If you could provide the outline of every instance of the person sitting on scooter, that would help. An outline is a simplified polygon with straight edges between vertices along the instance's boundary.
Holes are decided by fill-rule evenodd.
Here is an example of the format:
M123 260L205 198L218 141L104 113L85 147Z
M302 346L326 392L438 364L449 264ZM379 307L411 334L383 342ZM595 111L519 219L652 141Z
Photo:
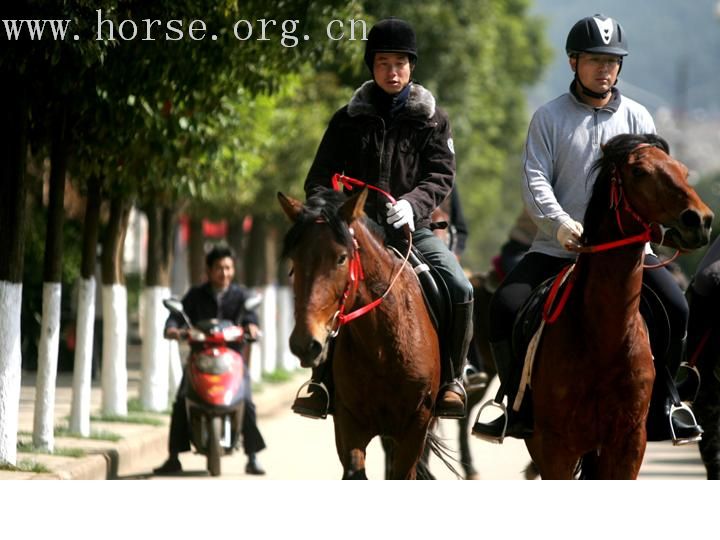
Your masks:
M233 253L229 247L216 246L206 255L206 268L208 280L200 286L192 287L182 299L183 309L192 323L214 318L230 320L246 328L252 339L257 339L259 332L257 313L245 309L245 304L251 291L232 282L235 274ZM183 471L178 455L190 449L190 434L185 407L185 399L187 391L187 374L184 373L174 402L170 426L169 443L169 456L165 463L154 470L154 474L173 474ZM255 475L266 474L257 459L256 454L267 446L257 426L255 405L252 401L248 368L246 372L248 390L242 427L243 448L248 458L245 473ZM179 315L171 314L166 321L165 334L166 339L179 339L186 324ZM240 344L232 343L227 346L239 350Z

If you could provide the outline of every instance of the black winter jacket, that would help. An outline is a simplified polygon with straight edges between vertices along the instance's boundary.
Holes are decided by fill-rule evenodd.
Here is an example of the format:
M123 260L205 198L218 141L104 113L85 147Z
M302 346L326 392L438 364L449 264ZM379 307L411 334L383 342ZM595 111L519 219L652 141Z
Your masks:
M306 198L331 186L331 178L337 172L356 178L390 193L397 199L404 198L412 205L416 229L429 226L431 212L444 201L452 189L455 173L455 159L451 131L447 114L436 106L433 94L418 84L412 83L406 106L387 126L373 102L373 81L368 81L356 90L349 103L334 114L321 142L305 183ZM370 189L365 211L372 219L385 226L386 199L380 194ZM350 194L358 192L356 187Z

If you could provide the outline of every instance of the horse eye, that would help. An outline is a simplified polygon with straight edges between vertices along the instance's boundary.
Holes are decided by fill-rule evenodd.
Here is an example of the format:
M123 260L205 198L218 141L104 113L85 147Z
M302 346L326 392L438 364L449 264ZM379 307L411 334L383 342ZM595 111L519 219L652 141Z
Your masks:
M345 263L347 259L347 254L342 253L338 258L337 265L341 265Z

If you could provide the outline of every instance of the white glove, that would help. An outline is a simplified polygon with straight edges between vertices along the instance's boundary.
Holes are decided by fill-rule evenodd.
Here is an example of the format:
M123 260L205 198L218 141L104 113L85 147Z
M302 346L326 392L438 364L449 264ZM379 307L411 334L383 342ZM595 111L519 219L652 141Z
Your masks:
M410 230L414 232L415 229L414 224L414 219L412 207L408 201L403 199L399 199L394 206L392 203L386 203L386 208L388 209L387 216L387 223L392 224L395 229L399 229L406 224L409 226Z
M583 225L575 220L569 218L561 224L557 231L557 239L564 248L570 250L581 246L580 239L583 233Z

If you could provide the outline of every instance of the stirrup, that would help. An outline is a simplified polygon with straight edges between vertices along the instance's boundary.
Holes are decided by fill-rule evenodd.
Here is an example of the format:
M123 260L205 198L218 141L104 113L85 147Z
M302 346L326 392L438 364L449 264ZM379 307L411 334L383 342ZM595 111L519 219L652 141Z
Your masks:
M680 405L671 404L670 412L668 416L672 437L673 446L680 446L700 441L702 438L702 433L699 434L693 437L685 438L676 438L674 426L672 422L673 414L676 412L681 411L681 416L685 414L690 416L685 418L686 423L690 425L698 426L694 413L686 403L680 403Z
M508 423L508 415L507 408L503 402L499 403L491 399L482 405L479 410L476 417L475 422L471 431L472 435L482 440L496 444L502 444L506 434ZM475 431L478 425L486 425L479 422L480 415L487 407L495 407L500 409L503 415L489 422L492 422L500 419L498 418L504 418L504 423L503 428L499 437L491 437L479 431Z
M324 412L319 413L316 411L302 407L296 407L295 404L291 407L294 412L304 417L314 419L325 419L328 415L330 399L329 392L326 386L323 382L317 382L311 379L301 385L296 393L295 402L299 399L308 399L306 398L300 398L300 394L303 389L307 387L309 395L308 398L315 393L312 391L316 388L322 391L325 396L325 405Z
M676 375L676 379L675 383L682 401L694 402L697 397L701 383L701 376L697 367L689 364L688 362L682 362L678 369L678 374L680 374L681 370L686 370L685 376L682 380L678 381Z

